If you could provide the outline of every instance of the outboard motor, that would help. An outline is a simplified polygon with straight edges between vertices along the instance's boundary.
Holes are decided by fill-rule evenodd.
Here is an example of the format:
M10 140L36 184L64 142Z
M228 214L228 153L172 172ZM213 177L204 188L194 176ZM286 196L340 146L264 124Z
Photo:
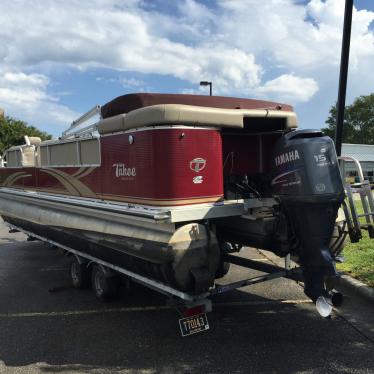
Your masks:
M336 273L333 259L329 249L329 245L339 207L344 199L344 190L334 145L331 139L316 130L300 130L287 133L277 141L274 150L274 160L272 185L273 193L280 203L281 209L287 218L293 234L296 238L296 254L299 258L303 273L305 284L305 293L315 302L320 299L328 296L325 286L325 277L335 277Z

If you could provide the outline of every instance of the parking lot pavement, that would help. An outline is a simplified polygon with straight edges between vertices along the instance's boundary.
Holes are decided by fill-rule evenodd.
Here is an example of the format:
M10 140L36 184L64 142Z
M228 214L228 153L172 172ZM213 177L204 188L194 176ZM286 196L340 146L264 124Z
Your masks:
M133 286L130 290L122 289L120 299L108 304L98 302L90 290L80 291L71 289L67 270L68 260L56 249L52 250L40 242L26 242L24 235L18 233L10 235L0 223L0 373L135 373L362 373L372 373L374 366L374 344L372 340L343 317L335 313L330 320L320 318L297 284L288 280L274 280L215 297L213 301L213 312L208 315L210 331L184 338L180 336L177 312L166 307L164 297L139 286ZM248 275L248 271L233 266L225 282ZM247 256L266 261L257 251L247 250Z

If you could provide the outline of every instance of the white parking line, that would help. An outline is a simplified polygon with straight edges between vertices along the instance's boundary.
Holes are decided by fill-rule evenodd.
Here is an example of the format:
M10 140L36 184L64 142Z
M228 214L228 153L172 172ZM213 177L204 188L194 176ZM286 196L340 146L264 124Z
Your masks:
M0 314L0 318L9 318L32 317L47 317L64 316L87 315L93 314L116 313L141 312L172 309L172 307L168 306L146 306L144 307L137 307L115 308L104 309L84 310L67 311L45 312L36 312L14 313L4 313ZM213 304L214 308L226 307L235 306L259 306L266 305L299 304L311 303L311 301L302 299L300 300L281 300L259 301L228 302L218 303Z
M32 312L20 313L0 314L0 318L8 318L29 317L40 317L59 316L82 315L94 314L124 312L152 311L155 310L170 309L170 306L150 306L148 307L139 307L117 308L90 310L63 311L51 312Z
M256 306L267 305L288 304L303 304L312 303L312 301L308 299L301 299L299 300L280 300L258 301L253 301L233 302L221 303L213 304L214 307L219 307L238 306Z

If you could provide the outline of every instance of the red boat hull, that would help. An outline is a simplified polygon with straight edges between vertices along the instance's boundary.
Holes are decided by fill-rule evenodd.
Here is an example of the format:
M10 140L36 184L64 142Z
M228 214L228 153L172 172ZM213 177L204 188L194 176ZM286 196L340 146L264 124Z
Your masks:
M0 168L0 184L5 187L12 187L81 197L101 199L156 206L169 206L211 202L222 200L223 196L222 153L221 133L217 130L176 127L159 128L107 135L100 137L101 166L57 167Z

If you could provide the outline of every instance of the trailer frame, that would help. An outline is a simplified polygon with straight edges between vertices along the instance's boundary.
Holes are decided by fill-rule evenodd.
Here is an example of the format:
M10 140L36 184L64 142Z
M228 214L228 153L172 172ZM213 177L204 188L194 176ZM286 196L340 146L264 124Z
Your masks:
M27 235L29 240L39 240L48 244L60 248L81 260L90 264L97 264L109 270L126 276L129 280L153 290L168 297L166 304L171 307L175 308L181 317L186 316L185 311L192 311L197 308L198 314L212 312L212 301L210 297L232 291L240 288L275 279L282 278L287 278L296 281L303 281L301 267L290 268L290 255L286 255L284 268L274 265L266 264L253 260L230 254L223 255L223 261L249 269L255 270L266 273L266 274L239 280L228 284L216 285L207 292L195 295L190 293L181 291L163 283L128 270L124 268L100 259L88 254L67 246L45 237L35 234L16 225L5 222L11 233L17 232L21 232ZM182 321L187 318L183 318L179 321Z

